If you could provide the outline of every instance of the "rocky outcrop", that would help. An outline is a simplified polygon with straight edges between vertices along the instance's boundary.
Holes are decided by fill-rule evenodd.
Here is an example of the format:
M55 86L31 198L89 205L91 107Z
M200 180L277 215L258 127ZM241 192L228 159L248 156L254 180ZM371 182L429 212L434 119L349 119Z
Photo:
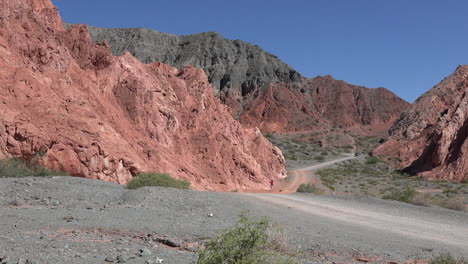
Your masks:
M267 188L269 179L284 178L286 174L281 151L272 145L263 137L258 129L246 129L233 119L226 107L216 98L204 72L191 66L177 69L162 63L143 64L127 52L117 57L113 55L107 43L93 44L87 26L76 25L65 31L56 8L47 0L4 0L0 4L0 111L2 118L0 125L0 157L14 156L26 159L39 154L43 156L42 161L47 167L68 171L71 175L112 181L124 184L140 171L168 172L175 177L191 181L194 189L205 190L260 189Z
M298 83L302 81L301 75L296 71L273 55L265 51L258 46L238 40L228 40L216 32L207 32L198 34L179 36L142 28L110 29L90 27L90 32L93 40L99 43L105 40L109 42L112 50L115 55L123 54L126 50L145 63L159 61L170 65L179 68L189 65L204 69L216 93L220 91L224 94L228 93L232 96L239 97L243 96L266 84L278 82L291 83ZM68 28L71 24L65 24Z
M241 115L240 122L258 127L263 131L267 132L304 131L311 130L317 127L325 127L338 126L344 128L357 128L368 133L379 133L386 132L402 110L407 108L409 104L385 88L372 89L361 86L352 85L340 80L336 80L328 75L305 80L299 89L280 83L270 85L259 92Z
M456 71L418 99L411 107L400 116L390 130L391 139L373 152L377 155L383 155L398 156L405 171L414 174L418 174L426 178L459 181L468 179L468 65L458 67Z
M119 29L110 29L90 27L92 37L95 42L108 41L114 54L118 55L127 50L143 62L161 61L178 68L190 65L201 68L206 72L217 96L227 105L235 118L247 125L257 126L264 132L302 131L334 124L347 128L372 126L375 131L381 132L390 127L393 122L410 104L384 88L370 89L335 80L330 76L307 79L276 57L257 46L238 40L227 40L215 31L185 36L178 36L141 28Z

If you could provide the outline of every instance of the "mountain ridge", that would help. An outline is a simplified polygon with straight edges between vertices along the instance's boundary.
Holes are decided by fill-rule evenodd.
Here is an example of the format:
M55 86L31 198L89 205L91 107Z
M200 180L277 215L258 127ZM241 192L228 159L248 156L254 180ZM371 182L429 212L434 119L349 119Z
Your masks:
M117 55L125 50L129 50L133 55L145 63L156 61L161 61L177 68L189 65L204 69L218 97L228 106L233 115L246 125L258 126L264 132L286 132L312 130L317 127L308 121L320 119L322 125L326 124L331 125L336 124L343 127L363 127L380 124L383 128L373 129L380 132L391 126L392 120L410 105L405 101L387 89L382 87L362 89L363 86L349 84L341 85L345 93L360 93L361 97L352 96L353 101L343 101L352 112L351 116L344 112L347 117L339 118L334 115L320 113L316 106L313 94L307 94L310 90L318 85L335 85L339 80L316 83L320 76L313 78L307 78L271 53L265 51L258 46L239 40L230 40L223 37L218 32L209 32L180 36L143 28L117 29L110 29L95 27L90 27L90 32L94 42L108 41L113 51ZM268 100L275 105L269 108L270 114L251 112L266 99L257 96L267 96L266 92L271 85L275 88L276 94L283 93L278 97L290 97L290 103L286 100L281 103L274 100ZM328 109L337 109L335 102L330 102ZM330 96L337 95L331 87ZM365 103L361 110L357 103ZM328 92L328 87L324 87L323 92ZM390 99L391 104L382 101ZM296 110L297 104L302 106Z

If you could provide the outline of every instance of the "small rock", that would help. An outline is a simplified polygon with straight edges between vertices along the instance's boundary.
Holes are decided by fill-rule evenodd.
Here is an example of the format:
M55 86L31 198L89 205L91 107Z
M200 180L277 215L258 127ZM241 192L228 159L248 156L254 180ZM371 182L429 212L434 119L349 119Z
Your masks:
M9 257L3 256L5 257L0 258L1 262L0 263L3 264L11 263L11 259Z
M213 217L214 216L213 213L209 213L208 216L209 217Z
M150 250L146 248L142 249L140 249L140 256L148 256L152 254L151 250Z
M126 263L129 259L129 257L127 256L120 255L118 256L117 257L117 263Z
M156 259L156 263L163 263L164 261L164 259L159 259L158 256Z
M112 257L106 257L105 260L107 262L114 262L114 258Z

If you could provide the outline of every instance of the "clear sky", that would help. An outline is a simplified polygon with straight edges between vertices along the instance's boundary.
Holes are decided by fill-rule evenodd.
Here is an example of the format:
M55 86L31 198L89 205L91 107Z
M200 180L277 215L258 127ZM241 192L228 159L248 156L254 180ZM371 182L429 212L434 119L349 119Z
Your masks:
M257 45L274 54L307 77L330 74L335 78L355 84L371 87L386 87L403 98L411 102L455 70L458 65L468 64L468 1L464 0L287 0L202 0L198 1L188 0L78 0L51 0L59 9L64 21L104 27L144 27L168 33L179 34L190 34L208 31L217 31L229 39L240 39Z

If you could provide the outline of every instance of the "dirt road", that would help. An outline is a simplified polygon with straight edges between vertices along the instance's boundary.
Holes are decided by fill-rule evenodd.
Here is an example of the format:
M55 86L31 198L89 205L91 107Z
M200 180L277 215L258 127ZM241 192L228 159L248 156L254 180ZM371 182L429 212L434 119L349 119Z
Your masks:
M214 236L224 229L234 225L240 213L246 211L255 216L267 216L273 221L285 227L288 238L283 238L287 243L302 252L299 263L403 263L409 259L429 259L434 255L448 252L457 257L468 257L468 214L440 208L421 207L367 197L347 197L307 194L228 193L202 192L156 187L147 187L136 190L130 190L118 184L94 180L69 177L0 179L0 258L2 263L96 263L126 263L130 264L155 263L162 258L166 264L191 264L197 261L197 249L206 239Z
M266 194L246 194L253 198L289 208L293 208L302 212L305 218L316 216L326 217L332 221L337 221L356 226L364 227L386 233L388 232L419 240L431 240L435 242L463 248L468 252L468 222L458 223L445 218L443 222L438 218L423 218L411 212L382 210L365 204L357 204L345 201L344 199L331 199L314 195L288 195Z
M283 194L294 193L301 184L311 183L322 189L326 189L321 183L313 172L317 171L317 170L329 167L337 163L357 158L353 155L350 155L345 157L336 159L318 164L303 167L288 171L288 180L282 181L275 185L273 191L263 193L281 193Z

